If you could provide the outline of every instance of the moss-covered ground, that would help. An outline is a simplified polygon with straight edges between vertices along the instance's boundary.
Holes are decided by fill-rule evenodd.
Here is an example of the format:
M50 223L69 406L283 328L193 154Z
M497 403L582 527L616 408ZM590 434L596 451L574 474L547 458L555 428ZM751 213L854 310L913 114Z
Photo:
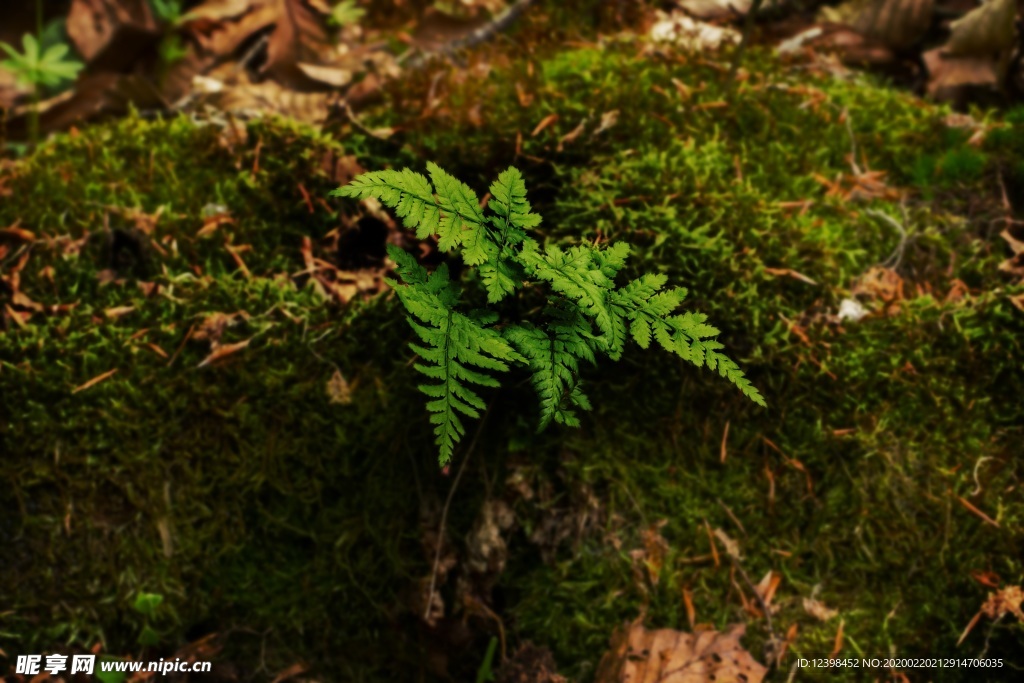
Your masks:
M688 595L698 624L748 623L747 645L760 657L766 622L742 607L752 594L708 536L717 527L738 542L750 577L779 572L774 630L795 635L780 680L795 655L829 654L866 655L1003 657L1007 666L988 680L1014 680L1023 667L1024 627L1009 617L994 625L984 617L958 648L957 640L992 588L1024 581L1024 515L1020 485L1024 437L1024 313L1011 301L1024 290L998 267L1010 254L998 234L1021 206L1004 207L1001 187L1020 187L1024 129L1019 117L992 117L984 145L946 124L948 112L861 78L839 79L752 50L734 76L725 60L653 50L627 42L511 60L494 51L474 55L470 64L395 90L363 122L401 130L384 142L344 128L331 138L275 121L221 124L129 119L60 136L0 175L0 227L19 223L36 238L4 237L6 329L0 332L0 540L8 550L0 576L0 644L7 653L103 645L107 653L137 653L144 628L157 631L161 655L209 632L228 633L226 654L246 675L267 676L303 659L325 680L473 680L496 621L462 613L430 630L413 613L415 587L432 569L423 541L452 480L439 471L405 341L411 336L393 299L359 294L345 306L318 292L303 252L332 263L352 261L333 233L357 223L366 209L326 197L357 160L365 169L436 162L480 191L509 163L522 169L547 240L629 240L634 272L660 270L691 290L690 306L707 313L770 404L761 410L711 376L657 354L636 352L586 375L595 409L577 430L553 429L536 436L526 383L502 390L452 505L450 532L458 550L486 497L505 499L516 512L507 565L489 597L512 647L525 639L550 647L564 675L589 681L614 628L643 611L650 625L689 629ZM633 557L659 521L668 550L654 580ZM352 401L332 401L325 387L336 369L347 379ZM857 296L871 314L858 321L837 319L842 301ZM224 346L250 339L249 345L209 365L210 333ZM825 623L806 613L802 600L812 596L840 613ZM154 617L130 608L141 592L165 596ZM962 671L928 671L929 680L966 680ZM841 675L803 671L799 679L831 680ZM208 316L238 313L221 331ZM75 389L113 369L118 372L83 390ZM455 591L447 581L440 592L450 607Z

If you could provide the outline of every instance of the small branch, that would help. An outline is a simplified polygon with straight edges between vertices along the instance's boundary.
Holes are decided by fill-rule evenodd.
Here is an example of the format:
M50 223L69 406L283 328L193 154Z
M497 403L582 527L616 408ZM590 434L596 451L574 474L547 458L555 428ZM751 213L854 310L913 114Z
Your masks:
M415 69L421 67L434 55L440 55L449 56L459 50L473 47L489 40L512 25L525 11L532 4L533 0L519 0L490 22L471 32L467 35L452 41L435 51L427 51L421 50L410 61L406 66L407 69ZM400 63L406 59L404 55L398 58Z
M737 558L731 554L729 554L730 559L744 580L753 593L755 598L765 615L767 629L769 633L770 641L774 642L778 640L773 628L769 607L755 586Z

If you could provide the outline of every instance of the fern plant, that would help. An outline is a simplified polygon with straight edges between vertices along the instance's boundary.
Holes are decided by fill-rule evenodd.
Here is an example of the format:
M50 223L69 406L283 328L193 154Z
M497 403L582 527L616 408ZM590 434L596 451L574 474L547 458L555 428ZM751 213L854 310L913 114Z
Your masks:
M486 407L479 388L500 386L496 375L518 365L529 371L540 402L540 430L552 422L578 427L577 409L591 409L579 379L581 362L595 364L601 355L617 361L630 338L645 350L654 343L691 363L716 371L759 405L766 405L762 396L733 361L722 353L717 331L701 313L677 311L687 292L683 287L666 287L666 275L647 274L620 287L614 283L630 252L629 244L621 242L606 246L584 244L564 250L554 245L542 246L527 233L541 223L541 217L531 211L523 176L511 166L491 185L486 211L471 188L430 162L428 177L408 169L367 172L332 193L335 197L374 198L393 209L419 239L436 238L440 251L459 251L466 266L477 268L489 304L493 306L528 285L547 294L547 303L537 321L500 321L495 310L466 310L460 285L452 280L444 263L430 274L406 251L389 245L398 280L387 279L409 314L409 323L422 343L411 345L422 361L414 366L429 380L419 388L431 399L427 403L442 466L450 462L455 446L466 433L463 418L477 418Z

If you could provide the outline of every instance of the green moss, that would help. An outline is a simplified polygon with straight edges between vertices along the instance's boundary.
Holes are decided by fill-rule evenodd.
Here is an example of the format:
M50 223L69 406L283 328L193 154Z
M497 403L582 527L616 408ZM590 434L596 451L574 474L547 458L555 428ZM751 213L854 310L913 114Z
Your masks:
M356 136L340 144L278 123L250 123L247 138L225 149L219 131L185 123L127 121L64 137L14 171L0 217L49 238L100 231L107 205L163 211L150 272L100 286L101 249L89 241L79 253L54 238L37 240L22 278L24 292L44 305L79 303L63 317L43 315L0 333L0 411L15 418L0 429L0 506L0 539L16 548L0 581L0 594L17 596L0 623L21 652L103 638L110 652L133 652L144 618L129 608L140 591L164 595L167 612L154 623L168 649L190 635L237 627L235 661L259 662L260 635L268 628L267 667L282 668L302 657L344 680L405 680L422 672L430 642L407 609L409 587L431 569L420 548L419 505L451 484L434 469L429 426L404 349L409 334L399 311L385 299L335 309L292 274L302 271L301 238L322 238L355 212L353 205L306 206L298 181L316 201L339 182L322 172L322 154L356 154L367 168L435 161L479 188L511 162L522 167L548 240L625 239L635 244L637 269L662 271L691 289L692 305L722 324L725 342L770 402L763 412L711 378L658 354L634 354L586 379L595 409L580 429L531 434L532 417L495 409L451 510L451 534L459 546L486 492L514 500L519 525L494 596L509 637L548 644L567 675L588 681L614 627L646 607L649 624L687 628L682 588L692 589L699 623L749 621L751 650L760 654L764 625L744 612L727 568L698 558L711 554L704 521L739 540L751 578L781 572L776 631L799 626L798 654L830 652L839 622L819 623L803 611L801 599L814 592L844 618L845 654L976 655L988 631L983 620L959 650L954 644L988 593L971 572L994 571L1005 585L1024 580L1019 457L1024 318L1006 297L1023 291L997 271L1004 254L970 226L985 223L991 189L971 171L957 177L958 188L978 198L977 214L909 191L860 200L829 195L823 180L849 192L854 169L882 171L890 189L938 180L916 160L949 154L941 110L865 81L846 82L795 72L762 53L750 53L741 83L723 84L724 68L701 56L641 55L636 45L553 54L495 69L484 83L445 80L446 106L426 119L415 89L386 103L375 117L407 128L404 136L373 147ZM905 299L856 323L827 322L864 271L897 256ZM207 313L240 311L252 317L225 332L224 342L254 341L221 364L199 368L210 344L182 339ZM642 546L641 530L662 518L669 550L656 587L635 576L630 551ZM1020 666L1021 626L1005 619L992 633L988 654ZM453 677L475 671L495 627L472 620L480 646L450 664ZM204 239L195 236L208 202L225 204L236 221ZM528 538L560 522L570 531L549 562ZM330 404L324 386L337 365L354 388L352 405ZM500 484L516 465L538 494L522 500ZM525 382L499 396L499 406L534 405ZM247 250L248 279L224 250L226 234ZM72 388L115 367L119 373L79 394ZM997 529L967 511L959 496L1000 521ZM162 287L148 298L133 282L141 277ZM615 124L594 136L603 114L619 111ZM111 320L102 311L127 304L135 311ZM590 120L578 140L559 142L584 119ZM171 366L146 344L179 354ZM946 299L957 278L971 291ZM559 119L532 136L549 113ZM515 84L533 100L521 106Z

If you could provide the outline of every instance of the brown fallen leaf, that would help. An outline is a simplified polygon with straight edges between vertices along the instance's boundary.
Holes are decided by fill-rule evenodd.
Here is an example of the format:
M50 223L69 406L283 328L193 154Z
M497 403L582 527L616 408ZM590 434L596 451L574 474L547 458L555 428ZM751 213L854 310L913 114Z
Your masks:
M330 403L337 404L347 405L352 403L351 389L349 384L342 374L337 368L327 383L326 388Z
M146 0L73 0L67 18L66 28L68 36L82 56L95 68L101 67L105 70L120 71L119 67L130 63L140 51L147 48L152 49L154 39L159 38L160 32ZM110 59L114 59L119 63L111 64Z
M829 656L834 658L841 651L844 643L844 631L845 621L841 619L835 636L833 649Z
M830 608L825 605L816 599L812 598L803 598L803 609L810 615L821 621L826 622L839 615L838 610Z
M611 649L601 660L595 679L596 683L705 683L733 681L760 683L768 670L753 658L739 643L745 632L745 626L741 624L730 625L725 632L706 630L693 635L670 629L646 630L641 623L635 623L613 635Z
M713 532L716 539L717 539L722 543L726 550L726 554L731 558L738 561L742 559L739 544L729 536L721 528L716 528Z
M558 114L549 114L541 120L531 133L531 137L535 137L548 127L557 121L559 118Z
M775 276L786 276L806 283L812 285L817 285L816 281L805 275L795 270L786 268L781 268L765 267L764 271L769 274Z
M116 368L99 375L78 386L72 390L72 394L75 394L90 388L104 381L118 372L118 368Z
M158 355L164 359L170 358L166 351L156 344L154 343L147 343L146 346L148 348Z
M769 570L759 583L754 587L764 606L774 613L778 608L772 609L771 604L775 594L783 578L781 573L776 572Z
M557 151L561 152L564 148L564 144L574 142L583 132L587 123L588 119L584 118L573 130L560 138L557 148Z
M595 137L614 126L617 122L619 117L619 110L615 109L604 113L601 117L598 127L591 135L591 137Z
M106 308L103 312L108 319L117 319L133 312L136 310L134 306L121 306L117 307Z
M929 96L940 101L959 101L965 98L971 90L985 90L997 88L1001 78L999 64L989 56L967 56L947 55L941 47L923 52L922 58L929 75L926 91Z
M903 299L904 293L903 279L894 271L888 268L876 266L866 271L855 283L852 288L852 294L874 300L878 300L887 304L895 303Z
M230 355L234 354L248 347L253 338L236 343L216 346L212 351L197 367L200 368L207 366Z
M302 662L298 662L281 671L274 677L271 683L281 683L286 680L293 678L304 673L310 669L308 665Z
M15 223L6 228L0 228L0 240L8 239L16 241L30 242L35 241L36 237L35 233L20 227L20 221L15 221Z

